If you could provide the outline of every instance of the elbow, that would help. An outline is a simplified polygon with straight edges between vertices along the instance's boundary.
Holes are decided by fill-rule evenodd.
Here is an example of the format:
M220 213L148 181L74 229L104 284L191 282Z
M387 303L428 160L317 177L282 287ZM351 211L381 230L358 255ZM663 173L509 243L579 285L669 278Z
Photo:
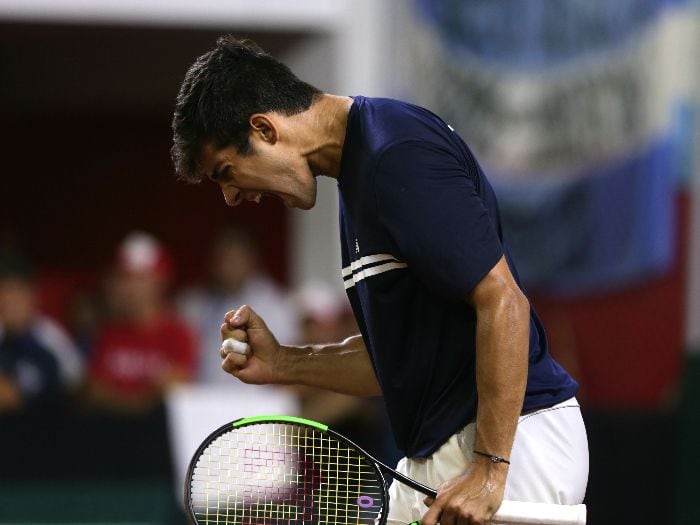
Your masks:
M530 307L530 302L524 294L518 287L509 286L501 293L500 309L507 316L510 326L527 326L529 329Z
M493 281L490 288L490 293L481 297L482 300L476 303L477 316L488 324L492 323L500 329L505 329L511 333L521 332L527 330L529 333L530 323L530 302L514 281L510 282L498 279Z
M507 294L509 303L510 303L512 308L516 310L518 313L524 317L529 318L530 314L530 310L531 306L529 301L522 291L518 288L511 287Z
M467 299L477 312L477 316L484 319L499 318L506 320L510 323L521 323L526 320L529 327L530 303L513 277L503 257L496 266L478 283Z
M492 277L488 287L485 292L480 294L474 303L475 309L491 310L494 314L501 313L507 313L508 317L523 318L529 318L530 312L530 302L521 290L514 280Z

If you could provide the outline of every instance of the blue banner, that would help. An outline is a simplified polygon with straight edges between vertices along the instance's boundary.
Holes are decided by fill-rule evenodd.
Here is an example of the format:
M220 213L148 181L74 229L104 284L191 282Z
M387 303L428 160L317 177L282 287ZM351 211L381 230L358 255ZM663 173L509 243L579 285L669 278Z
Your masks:
M445 0L417 0L417 5L425 19L435 25L444 44L449 49L469 52L483 60L512 67L549 67L594 52L604 52L621 45L656 21L665 7L688 4L688 0L490 0L483 1Z
M678 155L676 136L666 136L651 143L642 151L635 151L628 157L605 166L597 166L593 173L573 183L554 188L544 187L529 191L525 188L506 186L496 187L510 249L517 260L522 280L530 287L551 293L566 294L613 288L623 284L655 276L667 269L673 261Z
M607 289L639 283L664 273L673 261L675 234L675 207L678 183L689 164L688 146L694 113L683 88L683 57L694 60L694 50L681 48L694 2L683 0L495 0L486 1L416 0L416 26L411 35L412 98L437 112L465 138L476 154L498 193L507 239L526 287L562 294L598 293Z

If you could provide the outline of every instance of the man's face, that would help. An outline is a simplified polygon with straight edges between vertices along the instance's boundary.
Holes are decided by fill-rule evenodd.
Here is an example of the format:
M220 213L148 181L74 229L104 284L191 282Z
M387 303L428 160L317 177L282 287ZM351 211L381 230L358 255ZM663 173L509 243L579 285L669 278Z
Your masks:
M107 284L108 298L110 306L118 316L137 320L160 306L165 290L164 282L154 274L147 272L134 272L118 270L111 277Z
M270 140L260 133L251 133L252 153L242 156L233 145L219 149L211 142L205 142L201 148L200 163L202 172L221 187L226 203L230 206L236 206L244 201L260 202L263 197L268 196L279 198L288 208L310 209L314 206L316 198L316 180L310 169L306 159L299 150L288 143L277 140Z
M211 274L217 285L224 290L228 292L236 292L247 280L253 276L256 270L257 262L257 258L255 252L243 243L229 243L229 244L217 246L212 253L211 266Z
M34 315L34 295L33 290L30 284L21 279L9 277L0 279L0 322L6 331L15 332L19 332L27 328L31 322Z

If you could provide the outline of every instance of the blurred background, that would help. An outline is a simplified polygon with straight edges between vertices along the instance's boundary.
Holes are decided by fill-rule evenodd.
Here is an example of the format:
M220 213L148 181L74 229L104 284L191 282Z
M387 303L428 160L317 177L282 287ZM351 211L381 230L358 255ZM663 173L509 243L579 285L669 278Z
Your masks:
M184 524L180 498L183 471L198 442L219 424L238 417L266 413L298 414L325 421L389 462L398 459L380 403L311 391L239 385L218 369L218 327L224 311L243 303L252 304L284 342L339 340L357 330L341 287L335 184L321 180L317 207L310 212L289 211L272 201L228 210L215 185L189 186L174 180L169 155L174 98L187 67L224 32L250 37L312 84L337 94L397 97L424 105L447 120L474 149L499 196L507 236L531 299L546 324L553 354L577 378L592 451L588 494L589 524L698 524L700 511L694 502L700 459L700 65L700 2L689 0L307 0L303 2L227 0L0 0L0 365L0 523Z

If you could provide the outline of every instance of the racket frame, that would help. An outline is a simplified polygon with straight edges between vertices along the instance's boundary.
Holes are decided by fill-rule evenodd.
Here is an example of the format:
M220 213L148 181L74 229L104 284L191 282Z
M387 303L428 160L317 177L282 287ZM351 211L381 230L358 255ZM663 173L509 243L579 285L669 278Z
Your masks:
M294 416L252 416L254 417L241 418L225 424L213 431L198 447L189 464L185 478L184 489L184 499L187 512L187 519L190 525L198 525L191 498L192 478L196 467L205 450L219 437L237 428L259 424L289 424L304 427L309 427L322 432L355 449L360 455L364 456L377 474L377 478L381 483L385 503L382 509L380 519L377 524L382 525L386 523L389 506L389 492L385 474L389 475L396 479L425 494L435 497L436 492L429 488L399 473L375 458L355 443L346 437L332 430L328 426L318 422Z

